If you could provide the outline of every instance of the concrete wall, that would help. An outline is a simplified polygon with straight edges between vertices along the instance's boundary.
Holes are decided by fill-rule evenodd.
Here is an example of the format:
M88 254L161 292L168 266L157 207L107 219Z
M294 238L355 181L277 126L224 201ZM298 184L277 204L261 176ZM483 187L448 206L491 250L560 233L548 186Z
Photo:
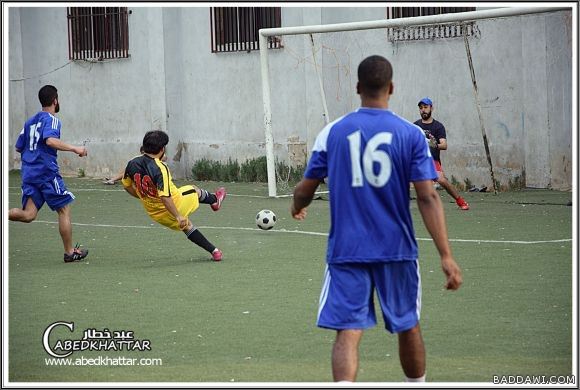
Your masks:
M9 91L10 99L8 103L10 128L3 131L8 131L9 145L10 149L6 151L12 164L15 159L19 162L20 154L15 151L13 146L18 135L24 123L23 118L26 118L24 93L23 66L21 25L19 9L14 9L9 14L9 30L11 33L9 36L10 54L9 59L9 67L11 71L9 77L11 81L9 85Z
M193 162L201 158L242 161L265 153L259 52L211 53L209 11L208 7L133 7L129 18L130 58L97 62L74 61L68 64L66 8L10 8L10 123L10 150L25 119L39 109L37 91L43 84L54 84L59 90L64 141L77 144L87 141L90 157L82 160L68 153L58 154L63 173L74 174L81 168L90 176L107 176L121 169L128 158L137 153L144 133L151 129L164 129L170 134L169 161L176 177L189 176ZM359 106L359 99L355 92L357 66L361 59L372 54L383 54L393 62L395 91L390 104L393 110L409 120L418 119L416 102L426 94L435 100L435 117L447 126L449 151L443 153L443 163L449 177L468 178L475 184L490 184L463 38L397 43L388 43L384 30L314 35L314 52L308 36L284 36L282 49L269 51L274 139L276 157L291 163L303 162L315 136L325 123L318 74L321 73L331 121ZM477 22L481 36L469 39L483 113L497 179L504 184L525 173L528 185L535 187L571 189L571 69L571 12L557 13ZM385 9L376 7L284 7L282 11L282 26L308 25L380 19L385 17ZM18 155L13 153L12 167L19 167Z

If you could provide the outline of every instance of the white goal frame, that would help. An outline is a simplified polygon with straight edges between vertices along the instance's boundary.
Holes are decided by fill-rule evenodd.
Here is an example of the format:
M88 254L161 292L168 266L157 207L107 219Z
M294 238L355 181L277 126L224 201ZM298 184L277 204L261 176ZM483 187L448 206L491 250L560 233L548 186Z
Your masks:
M265 136L268 182L268 192L270 197L277 197L275 168L274 145L272 130L272 121L267 38L274 36L311 34L386 28L395 28L422 25L472 21L476 20L516 16L566 10L571 10L573 7L563 7L556 2L554 7L514 7L446 14L382 20L321 25L269 28L259 30L259 45L261 64L261 71L263 102L263 119ZM475 89L476 99L477 101L477 93ZM484 131L482 124L482 132Z

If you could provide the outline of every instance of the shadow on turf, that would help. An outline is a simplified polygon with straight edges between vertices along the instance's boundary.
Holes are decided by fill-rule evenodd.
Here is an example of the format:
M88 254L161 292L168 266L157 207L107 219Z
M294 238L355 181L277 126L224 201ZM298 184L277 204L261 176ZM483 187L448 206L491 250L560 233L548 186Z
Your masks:
M146 258L139 260L143 263L140 268L159 268L172 267L181 265L186 264L204 264L206 263L210 265L216 263L220 263L214 261L206 256L205 254L199 254L201 255L190 258L184 259L177 259L173 257L163 258Z

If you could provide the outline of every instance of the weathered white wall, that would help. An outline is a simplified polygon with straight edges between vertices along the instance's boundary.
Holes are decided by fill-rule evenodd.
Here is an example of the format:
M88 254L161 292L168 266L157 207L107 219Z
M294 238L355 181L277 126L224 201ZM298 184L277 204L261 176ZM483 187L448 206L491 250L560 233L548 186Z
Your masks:
M59 158L63 173L75 174L80 167L90 176L106 176L118 171L131 156L137 153L144 133L152 129L165 129L170 135L169 153L171 165L176 177L190 175L192 163L201 158L243 160L265 154L259 52L211 53L209 11L208 7L133 7L129 18L130 58L93 63L78 60L56 70L68 62L66 7L38 8L10 8L10 79L30 79L10 82L10 150L25 119L39 109L37 91L43 84L54 84L59 90L64 140L73 144L88 140L89 158L81 159L62 152ZM571 13L557 13L477 22L482 36L469 39L496 176L504 184L524 172L529 186L571 189L571 71ZM315 34L316 61L321 68L331 121L357 107L360 99L354 92L358 62L370 54L383 54L394 64L395 93L390 103L393 110L409 120L418 119L417 101L426 94L435 100L435 117L447 126L449 150L442 155L446 172L461 181L467 177L475 184L490 184L463 40L453 39L390 44L381 30L336 34ZM276 156L295 163L305 160L304 152L325 123L317 74L313 61L311 44L308 36L284 36L284 49L270 51L270 65L273 125ZM282 11L282 26L307 25L381 19L385 17L385 9L377 7L284 7Z

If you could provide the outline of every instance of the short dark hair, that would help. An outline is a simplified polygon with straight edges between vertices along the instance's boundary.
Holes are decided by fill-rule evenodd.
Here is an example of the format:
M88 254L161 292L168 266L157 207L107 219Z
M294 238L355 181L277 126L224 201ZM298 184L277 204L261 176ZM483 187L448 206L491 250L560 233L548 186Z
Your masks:
M358 71L359 91L369 97L377 97L380 91L388 86L392 80L393 70L389 61L383 57L376 54L365 59L359 64Z
M39 90L38 94L39 100L42 106L43 107L47 107L51 106L54 100L54 99L58 98L57 88L51 85L45 85Z
M160 130L154 130L146 133L143 139L143 143L141 149L143 153L157 154L168 144L169 140L168 135L164 132Z

